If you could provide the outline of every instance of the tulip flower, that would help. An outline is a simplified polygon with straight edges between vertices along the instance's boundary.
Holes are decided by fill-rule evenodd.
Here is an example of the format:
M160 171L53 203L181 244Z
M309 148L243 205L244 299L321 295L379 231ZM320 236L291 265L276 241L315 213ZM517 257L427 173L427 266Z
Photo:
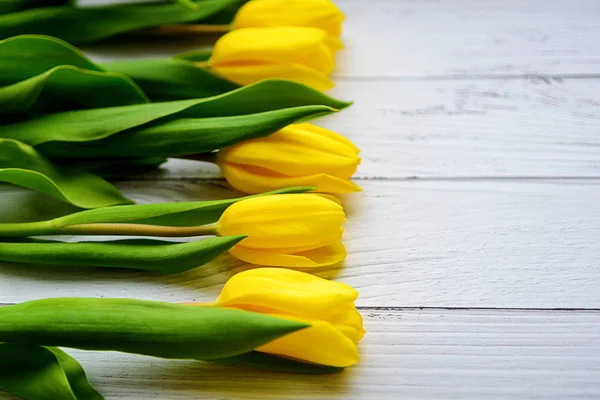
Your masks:
M360 191L360 187L350 180L360 163L359 150L351 141L332 131L307 123L291 125L267 137L245 141L223 149L219 152L217 162L229 183L238 190L248 193L259 193L279 188L304 185L316 187L318 192L334 193L339 194Z
M288 195L261 196L240 201L228 207L216 224L216 231L220 236L247 235L245 239L229 249L230 254L239 259L249 263L267 266L296 267L314 267L330 265L340 262L346 257L346 251L341 241L345 216L342 206L328 198L313 194L290 194Z
M341 33L342 23L344 20L344 15L332 1L328 0L298 0L294 1L284 0L252 0L241 7L236 14L232 24L233 29L256 27L301 26L305 26L317 28L325 31L330 35L334 37L339 37Z
M341 48L339 40L329 35L326 31L311 27L273 27L269 28L247 28L234 30L226 34L217 41L208 64L214 72L239 85L245 85L265 79L272 78L281 78L296 81L322 91L332 88L333 84L329 77L335 65L334 52Z
M305 323L311 327L291 333L259 347L256 350L274 355L317 364L340 367L348 367L358 362L359 358L357 345L364 335L362 319L354 304L358 294L356 290L345 284L327 280L306 273L276 268L259 268L246 271L233 276L225 285L214 305L261 313Z

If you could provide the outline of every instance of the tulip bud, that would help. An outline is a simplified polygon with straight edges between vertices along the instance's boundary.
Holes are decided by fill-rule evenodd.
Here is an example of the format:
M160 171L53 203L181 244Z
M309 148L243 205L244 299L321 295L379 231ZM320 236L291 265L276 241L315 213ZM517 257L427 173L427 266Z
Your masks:
M339 40L331 37L323 30L311 27L273 27L271 28L247 28L234 30L226 34L216 42L209 64L214 71L229 80L240 85L245 85L265 79L272 78L279 78L293 80L323 91L334 87L333 82L328 78L335 65L334 52L340 49Z
M228 182L238 190L248 193L260 193L278 188L297 186L314 186L318 192L335 193L348 193L360 191L360 187L350 180L360 163L359 150L351 141L332 131L307 123L302 123L289 126L268 137L245 141L221 150L218 156L218 162Z
M284 0L251 0L239 9L232 24L233 29L255 27L298 26L305 26L318 28L326 32L333 37L339 37L341 33L342 23L344 20L344 15L332 1L328 0L298 0L294 1Z
M335 264L342 261L346 255L346 251L341 241L345 216L342 206L331 200L314 194L290 194L284 195L261 196L240 201L227 208L216 225L216 229L219 235L224 236L243 234L249 236L230 249L230 254L239 259L256 265L291 267L315 267Z
M346 367L357 363L359 359L357 345L364 335L362 319L354 304L358 294L352 287L341 283L326 280L313 275L291 270L272 268L259 268L240 273L232 277L225 285L215 305L255 312L306 323L309 327L284 336L257 348L258 351L312 363L340 367Z

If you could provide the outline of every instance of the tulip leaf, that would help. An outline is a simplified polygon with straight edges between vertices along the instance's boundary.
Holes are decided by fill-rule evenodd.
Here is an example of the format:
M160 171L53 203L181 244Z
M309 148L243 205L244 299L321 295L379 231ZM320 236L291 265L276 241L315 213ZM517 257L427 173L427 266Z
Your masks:
M135 81L153 100L158 101L208 97L224 93L236 89L238 85L218 76L205 67L199 66L192 62L180 59L172 58L159 59L153 59L137 60L116 62L100 65L107 71L125 74Z
M47 7L17 12L0 16L0 38L6 38L21 34L38 34L54 36L75 44L82 43L91 43L124 33L170 24L178 24L192 22L198 22L211 17L233 5L242 5L242 0L194 0L198 7L190 8L174 3L108 5L99 7Z
M66 168L53 165L47 158L29 146L15 140L5 139L0 139L0 181L28 188L51 196L81 208L92 208L131 203L127 198L123 197L117 189L109 183L98 176L77 168Z
M49 142L84 142L102 139L126 130L142 126L161 119L165 120L196 118L235 117L296 107L320 105L337 109L345 108L349 103L334 99L304 85L290 81L274 79L262 81L227 93L209 98L96 109L72 111L50 114L17 123L0 125L0 137L13 138L34 146ZM325 112L326 108L314 110L316 114Z
M217 221L226 208L238 201L266 195L293 193L302 193L315 189L311 187L293 187L255 195L223 200L191 202L176 202L151 204L128 205L100 208L78 212L54 219L48 224L57 228L75 225L101 223L128 223L170 226L195 226L209 224ZM0 224L0 234L2 231L2 224Z
M211 58L212 54L212 50L203 49L199 50L194 50L179 54L175 56L175 58L194 62L206 62Z
M0 389L24 398L32 400L101 400L105 398L90 384L82 367L75 359L56 347L46 347L14 343L0 343Z
M57 298L32 301L0 308L0 341L34 345L68 347L89 350L110 350L165 358L209 360L220 359L248 352L278 338L308 326L304 323L252 312L226 308L188 305L130 299Z
M0 41L0 85L12 84L42 74L56 66L67 65L91 71L103 71L86 57L80 50L61 40L52 37L36 35L21 35Z
M226 365L255 368L273 371L309 374L321 374L339 372L345 368L331 366L307 363L280 357L256 351L251 352L223 359L213 360L213 362Z
M2 0L0 3L0 14L10 13L40 7L60 6L68 4L71 0Z
M70 66L59 66L36 76L5 87L0 88L0 114L18 114L22 113L39 114L85 108L96 108L149 103L148 98L135 83L125 76L120 74L90 71L80 69Z
M144 240L138 239L103 242L73 242L44 241L32 239L24 239L17 242L0 242L0 261L15 262L35 264L44 264L117 268L124 268L166 274L172 274L184 272L198 267L221 255L246 237L242 235L210 238L184 243L179 243L157 240Z
M133 129L101 140L85 142L50 142L37 146L42 152L53 158L86 157L171 157L210 152L244 141L269 135L295 122L311 117L333 113L332 109L326 106L303 106L280 110L240 116L172 120L161 124Z

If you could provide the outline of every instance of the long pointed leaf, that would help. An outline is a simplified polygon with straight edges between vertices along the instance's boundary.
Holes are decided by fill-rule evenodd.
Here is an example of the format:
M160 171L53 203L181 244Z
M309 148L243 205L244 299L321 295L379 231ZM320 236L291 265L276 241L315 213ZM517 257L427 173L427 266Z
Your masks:
M29 146L14 140L6 139L0 139L0 181L28 188L51 196L81 208L93 208L132 203L126 198L111 184L99 177L81 169L59 167L54 165L44 156Z
M102 223L128 223L173 226L195 226L209 224L217 221L226 208L240 200L266 195L292 193L302 193L315 189L311 187L295 187L291 188L278 190L261 194L223 200L191 202L178 202L151 204L128 205L109 207L83 211L54 219L49 225L59 228L72 225Z
M200 21L215 15L232 5L241 4L242 0L195 0L199 7L193 9L172 3L165 4L117 5L85 8L75 7L48 7L23 11L0 16L0 38L6 38L21 34L37 34L54 36L75 44L80 43L90 43L120 34L168 24L176 24Z
M224 308L183 305L140 300L118 299L64 298L31 301L11 306L0 308L0 341L34 345L68 347L92 350L111 350L167 358L209 360L229 357L248 352L280 337L308 326L303 323L252 312Z
M246 237L242 235L202 239L185 243L178 243L156 240L134 240L107 242L84 242L74 243L28 240L23 240L19 242L0 242L0 261L39 264L106 267L111 268L126 268L165 274L175 274L199 267L227 251Z
M157 125L137 128L96 141L86 142L50 142L37 146L42 152L53 158L110 157L171 157L210 152L244 141L269 135L293 123L308 118L333 113L334 110L326 106L303 106L274 111L240 116L173 120Z
M284 80L265 80L221 95L203 99L188 100L88 110L73 111L46 115L26 121L0 126L0 137L13 138L34 146L51 141L70 142L82 142L102 139L123 131L156 121L162 118L208 118L246 115L295 107L321 105L338 109L347 107L349 103L334 99L301 84Z
M0 343L0 389L30 400L101 400L105 398L90 384L82 367L76 360L58 348L12 343Z

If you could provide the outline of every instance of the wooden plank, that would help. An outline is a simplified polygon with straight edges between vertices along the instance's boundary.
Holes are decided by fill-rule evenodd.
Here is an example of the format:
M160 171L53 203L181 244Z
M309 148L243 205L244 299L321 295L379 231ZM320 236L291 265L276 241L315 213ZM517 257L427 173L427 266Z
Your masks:
M500 0L448 0L444 1L414 0L405 1L383 0L368 2L361 0L340 0L336 2L347 16L343 37L346 49L338 55L339 66L334 75L346 79L381 77L405 78L440 77L460 77L477 75L498 76L532 74L555 75L588 74L598 75L600 71L600 28L597 22L600 18L600 3L594 0L530 0L524 3ZM168 56L200 47L210 47L217 37L199 36L175 41L154 39L143 42L124 38L85 48L98 61L131 58L132 45L143 57ZM107 1L89 1L85 3L102 3Z
M350 253L344 267L314 271L323 276L337 279L352 285L360 291L359 306L399 306L600 308L599 282L600 226L600 180L564 180L362 181L364 192L344 198L349 221L346 225L345 242ZM0 302L14 302L43 297L76 296L124 297L182 301L214 299L230 274L243 270L246 266L227 255L206 266L180 275L162 276L123 271L68 270L59 268L40 269L23 265L4 265L0 270ZM235 195L221 182L140 182L119 183L125 193L143 202L182 201L204 198L221 198ZM52 204L43 199L45 206Z
M362 150L363 161L357 173L358 178L453 177L529 177L600 176L600 79L584 80L524 80L504 79L499 80L441 81L412 82L408 81L345 82L334 90L334 94L342 99L357 100L353 106L337 114L315 122L345 135L354 141ZM173 160L161 172L144 176L143 179L188 178L220 177L219 169L207 163Z
M108 400L185 399L441 399L590 399L600 397L598 382L598 359L600 355L600 312L524 311L513 310L373 309L363 311L367 333L361 345L362 360L358 365L339 374L312 376L264 372L189 361L172 361L113 353L70 351L83 365L92 381ZM0 394L0 399L11 398Z

